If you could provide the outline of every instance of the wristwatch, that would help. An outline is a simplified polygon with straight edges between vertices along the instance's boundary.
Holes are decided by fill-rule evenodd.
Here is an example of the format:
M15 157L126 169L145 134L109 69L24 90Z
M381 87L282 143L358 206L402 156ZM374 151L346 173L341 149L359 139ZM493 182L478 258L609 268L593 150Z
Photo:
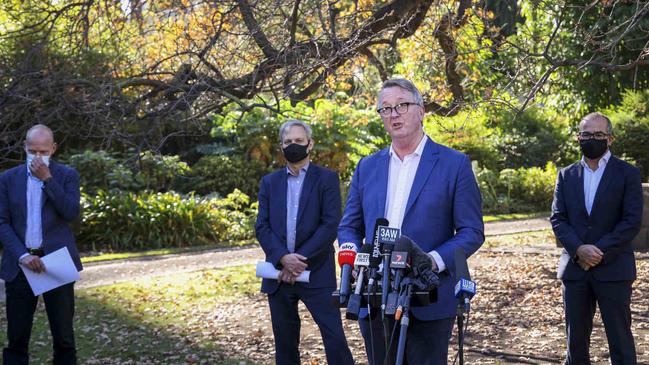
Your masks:
M44 180L43 179L43 184L46 185L53 180L53 177L51 176L49 177Z

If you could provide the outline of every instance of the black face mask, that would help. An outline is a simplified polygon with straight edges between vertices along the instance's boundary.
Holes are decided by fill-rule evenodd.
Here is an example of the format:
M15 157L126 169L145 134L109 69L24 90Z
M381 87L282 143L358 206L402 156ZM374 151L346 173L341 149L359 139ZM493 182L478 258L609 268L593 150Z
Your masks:
M293 143L282 149L285 159L291 163L295 163L300 161L304 159L308 156L309 152L307 151L308 145L302 145Z
M587 140L579 140L580 147L585 157L592 159L596 159L601 157L606 151L608 146L607 139L597 140L599 139L591 139Z

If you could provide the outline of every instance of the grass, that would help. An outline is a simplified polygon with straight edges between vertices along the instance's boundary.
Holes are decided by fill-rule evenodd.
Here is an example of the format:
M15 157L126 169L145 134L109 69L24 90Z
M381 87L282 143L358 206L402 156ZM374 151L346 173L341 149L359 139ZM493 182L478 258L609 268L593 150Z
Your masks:
M81 259L82 263L91 263L95 262L116 260L142 257L184 253L197 252L211 250L218 248L233 247L241 247L255 243L257 241L251 240L244 240L225 245L211 245L174 248L155 249L133 252L123 252L107 253L99 252L83 253Z
M549 217L550 213L545 211L543 212L519 213L502 214L488 215L483 215L483 220L485 223L490 222L510 220L529 219L543 217Z
M226 329L219 328L217 312L219 308L226 308L228 303L242 300L259 292L259 281L255 278L253 264L231 268L178 274L77 291L75 325L79 364L243 364L250 365L255 363L245 359L227 357L229 350L215 345L214 339ZM31 363L42 364L51 362L51 341L45 312L41 300L35 319L31 345ZM3 310L0 316L0 343L6 343L6 318Z

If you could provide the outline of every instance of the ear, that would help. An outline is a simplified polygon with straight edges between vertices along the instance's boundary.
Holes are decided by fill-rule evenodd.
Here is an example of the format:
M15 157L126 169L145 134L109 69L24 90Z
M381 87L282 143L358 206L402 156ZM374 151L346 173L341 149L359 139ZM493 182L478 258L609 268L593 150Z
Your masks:
M54 155L56 151L58 146L56 145L58 144L54 143L53 142L52 149L50 156L53 156Z
M313 149L314 145L315 144L313 139L309 139L308 148L309 152L310 151Z

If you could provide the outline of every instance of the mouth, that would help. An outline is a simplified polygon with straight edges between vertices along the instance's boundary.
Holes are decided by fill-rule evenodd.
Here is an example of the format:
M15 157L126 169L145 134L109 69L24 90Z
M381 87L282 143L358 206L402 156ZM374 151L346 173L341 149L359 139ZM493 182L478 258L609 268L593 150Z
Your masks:
M399 122L393 122L392 124L392 128L393 130L400 129L403 125L403 123Z

